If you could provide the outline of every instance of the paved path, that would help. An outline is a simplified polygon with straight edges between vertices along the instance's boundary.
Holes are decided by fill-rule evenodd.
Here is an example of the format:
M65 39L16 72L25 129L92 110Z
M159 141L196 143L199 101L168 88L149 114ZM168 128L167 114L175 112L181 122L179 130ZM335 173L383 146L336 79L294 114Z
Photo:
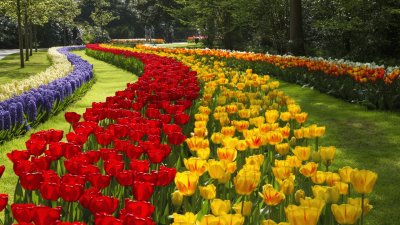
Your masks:
M0 60L4 58L6 56L11 54L16 53L20 50L18 49L0 49Z

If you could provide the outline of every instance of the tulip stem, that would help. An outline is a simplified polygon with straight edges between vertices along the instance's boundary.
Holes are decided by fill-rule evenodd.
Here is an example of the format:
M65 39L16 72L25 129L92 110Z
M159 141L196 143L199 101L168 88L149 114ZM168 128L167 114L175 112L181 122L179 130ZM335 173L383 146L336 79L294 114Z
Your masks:
M243 215L244 208L245 196L244 194L243 196L241 210L241 214Z
M316 137L315 144L315 151L318 152L318 146L319 148L318 143L318 137Z
M361 220L361 225L363 225L364 209L363 211L364 205L365 194L362 194L361 199L361 218L360 222Z

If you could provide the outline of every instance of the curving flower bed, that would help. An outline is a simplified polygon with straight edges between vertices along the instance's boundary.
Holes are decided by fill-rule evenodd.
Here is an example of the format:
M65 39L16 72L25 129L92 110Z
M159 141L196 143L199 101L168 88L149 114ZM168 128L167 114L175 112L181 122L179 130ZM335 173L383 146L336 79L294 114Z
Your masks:
M60 48L56 50L66 58L69 63L73 65L73 70L65 75L63 73L69 71L69 66L65 69L62 57L56 60L63 63L57 63L53 66L60 66L61 68L51 68L38 76L44 79L40 80L41 85L37 87L38 83L32 84L32 86L21 86L28 87L33 87L19 95L14 96L1 102L0 103L0 142L7 140L14 136L22 134L31 127L35 126L46 119L53 114L63 109L74 100L74 94L81 94L87 90L91 85L87 83L93 79L93 69L91 64L69 51L81 49L84 46L73 46ZM33 76L32 79L38 78L37 76Z
M300 106L295 101L278 90L279 82L270 80L269 76L255 75L250 68L245 72L237 71L226 66L226 62L215 60L207 64L193 56L158 51L158 55L172 57L181 61L197 72L201 88L199 99L191 110L193 128L191 136L187 138L185 147L175 165L178 170L175 179L176 191L172 192L172 202L175 207L173 211L165 212L164 216L173 214L174 224L272 224L305 224L309 225L324 224L333 224L335 220L340 224L364 224L364 219L372 208L366 196L371 193L378 175L372 171L355 169L348 166L337 169L331 169L334 163L336 150L335 146L321 146L326 127L307 123L307 113L302 111ZM154 52L141 49L121 48L105 45L88 46L93 50L121 54L132 52Z
M185 49L157 48L149 46L138 45L137 48L155 52L162 52L178 54L192 55L203 59L203 63L212 63L215 57L225 62L227 66L233 67L243 71L251 67L255 73L262 74L269 74L280 79L290 82L313 87L323 92L346 100L354 103L358 103L372 109L400 109L400 67L386 67L368 63L360 63L342 60L316 58L298 57L284 55L254 54L256 53L229 51L214 49Z
M65 113L65 118L71 125L72 131L65 135L66 141L62 142L63 132L54 130L41 131L32 135L26 143L26 150L15 150L7 155L14 165L14 172L19 178L14 198L14 204L7 207L5 224L17 223L32 223L38 225L61 224L156 224L168 224L168 211L173 207L168 197L174 187L170 182L174 179L176 171L173 167L180 156L181 147L186 137L182 131L189 129L188 125L190 118L189 113L193 102L199 95L199 88L195 72L190 71L188 67L172 59L149 54L110 50L109 53L123 55L128 58L138 58L145 65L143 74L136 83L127 84L127 88L107 98L105 102L93 103L82 116L72 112ZM97 45L88 45L93 50ZM4 206L4 202L0 202L0 206Z

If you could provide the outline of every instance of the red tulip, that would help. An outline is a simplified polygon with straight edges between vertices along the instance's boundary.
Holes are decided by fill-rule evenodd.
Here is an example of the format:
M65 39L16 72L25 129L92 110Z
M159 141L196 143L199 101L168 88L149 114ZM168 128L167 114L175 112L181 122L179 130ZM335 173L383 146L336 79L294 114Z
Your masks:
M141 172L145 173L149 171L150 162L147 160L140 160L132 159L130 165L130 169L133 171Z
M95 216L95 218L94 225L123 225L121 220L117 219L110 215L104 214L99 214Z
M39 171L48 170L50 168L51 158L47 156L42 156L44 157L33 157L31 160L32 162L36 167Z
M13 204L11 205L11 209L14 219L18 221L17 222L21 224L24 223L28 223L32 222L33 212L33 208L37 206L33 204Z
M61 183L60 190L60 196L64 201L73 202L78 201L81 196L83 192L84 186L80 184L74 184L72 185L64 183Z
M48 171L42 171L42 175L43 181L41 182L54 183L60 184L61 180L61 179L55 171L51 170L46 170Z
M0 212L4 210L7 205L8 201L8 194L0 194Z
M49 147L49 151L45 154L52 156L56 160L60 158L64 155L65 147L65 143L61 142L52 142L54 143L50 143Z
M151 203L142 201L134 201L129 199L125 199L125 207L126 213L128 213L138 217L151 217L155 209L155 208Z
M57 130L51 129L49 130L45 133L46 137L46 141L49 143L56 142L62 141L61 140L63 137L63 131L61 130Z
M93 198L101 196L101 195L100 191L96 188L89 188L88 190L87 188L81 196L79 200L80 203L83 207L88 208L89 208L90 202Z
M27 160L31 157L30 156L27 150L20 151L16 150L14 150L10 153L7 153L7 157L14 163L17 161L22 160Z
M98 196L100 197L95 197L91 199L89 206L89 210L90 210L92 214L100 213L104 213L111 214L117 209L119 200L116 198L111 197L107 196Z
M159 170L158 172L157 170L157 180L155 184L158 186L165 186L172 182L174 180L176 173L176 169L174 168L170 168L163 166L161 166Z
M21 175L23 176L20 176L20 183L24 189L29 190L35 190L39 189L40 185L40 183L42 180L42 174L38 172L34 172L32 173L26 173Z
M112 142L113 136L108 133L104 132L98 132L94 134L96 135L95 136L98 143L103 146L107 146L108 145Z
M1 178L5 170L5 166L3 165L1 165L0 168L0 178Z
M77 145L70 143L66 143L64 147L64 154L65 158L67 158L68 159L73 157L77 154L82 152L81 147L78 145Z
M58 220L60 219L61 211L62 210L61 207L53 208L52 208L45 206L37 206L33 208L33 215L32 220L35 224L36 225L49 225L54 223Z
M84 177L84 176L68 174L65 174L61 179L61 181L62 183L72 185L79 184L83 186L85 185L86 181Z
M47 142L44 140L34 139L30 139L25 143L29 154L37 156L40 156L46 150Z
M126 152L126 156L131 159L137 159L141 156L144 151L144 149L142 147L133 145L128 145L126 149L125 148Z
M116 176L117 173L121 172L124 168L124 162L116 160L109 160L104 162L104 168L107 174L109 175Z
M176 132L168 134L168 140L170 144L176 145L180 145L185 141L187 137L183 134L180 132Z
M183 125L188 123L190 119L190 116L184 113L178 113L180 114L176 114L174 117L174 121L176 124Z
M65 118L68 123L73 124L79 122L79 121L81 117L81 115L80 115L75 112L66 112L65 114Z
M86 223L80 222L56 222L55 225L86 225Z
M46 200L57 201L60 196L60 185L56 183L42 182L40 186L40 191L42 198Z
M147 150L147 154L149 158L149 160L153 163L160 163L170 154L171 150L171 148L167 145L162 144L158 146L151 146L150 149Z
M109 175L103 175L98 173L96 174L90 174L87 178L91 185L96 188L99 189L103 189L109 186L111 178Z
M136 200L139 201L148 201L152 195L154 189L154 185L153 183L145 182L134 181L132 187L133 194Z
M138 217L131 214L127 214L124 216L123 225L128 225L132 224L139 225L155 225L155 222L150 218L148 218Z
M133 175L131 170L124 170L126 171L122 171L116 174L116 179L120 185L125 186L131 186L133 182Z

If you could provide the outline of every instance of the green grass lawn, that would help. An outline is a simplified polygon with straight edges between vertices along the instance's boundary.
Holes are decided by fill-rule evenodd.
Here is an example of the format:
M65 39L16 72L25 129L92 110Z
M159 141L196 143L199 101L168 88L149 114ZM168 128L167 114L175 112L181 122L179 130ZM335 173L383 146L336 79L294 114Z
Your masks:
M87 107L91 107L92 102L96 102L105 101L106 97L114 95L116 91L125 89L127 83L131 83L137 81L137 76L133 75L133 74L103 62L94 59L85 55L84 51L73 52L87 60L94 65L94 71L96 82L92 87L92 89L87 92L84 98L69 106L66 111L73 111L82 114ZM0 165L6 165L6 170L0 181L0 193L7 193L11 196L13 196L15 186L18 178L13 173L12 164L7 158L6 153L10 152L15 149L21 150L25 149L25 143L31 133L52 128L55 129L64 130L65 135L69 128L69 124L64 120L64 112L61 112L22 137L13 140L6 143L0 147ZM14 200L10 197L10 203Z
M398 172L400 168L400 114L396 113L375 111L369 111L360 106L348 103L338 99L308 88L302 88L297 85L281 82L280 89L297 101L304 111L309 113L309 123L315 123L319 125L326 125L326 136L320 140L321 145L326 146L335 145L338 149L332 170L348 165L354 168L373 170L378 173L378 179L372 194L368 196L374 208L366 218L366 224L373 225L391 225L400 223L400 215L397 211L400 207L398 186L400 179Z
M29 61L25 62L25 67L21 69L20 64L19 53L11 54L0 60L0 84L10 83L13 80L21 80L26 78L30 76L46 70L51 64L51 63L47 56L47 50L39 50L38 52L34 52Z

